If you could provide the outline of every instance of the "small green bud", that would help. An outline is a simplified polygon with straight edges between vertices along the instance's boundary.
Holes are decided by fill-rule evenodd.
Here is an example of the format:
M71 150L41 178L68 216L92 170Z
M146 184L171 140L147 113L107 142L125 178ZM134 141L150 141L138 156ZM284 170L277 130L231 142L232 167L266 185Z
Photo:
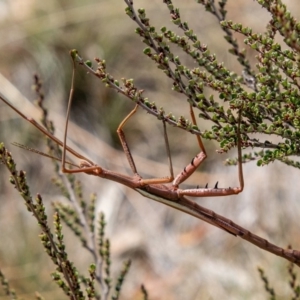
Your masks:
M77 58L78 52L76 49L72 49L70 52L70 54L73 60L75 60L76 56Z
M90 68L92 68L92 62L90 60L86 60L88 61L85 61L85 64Z

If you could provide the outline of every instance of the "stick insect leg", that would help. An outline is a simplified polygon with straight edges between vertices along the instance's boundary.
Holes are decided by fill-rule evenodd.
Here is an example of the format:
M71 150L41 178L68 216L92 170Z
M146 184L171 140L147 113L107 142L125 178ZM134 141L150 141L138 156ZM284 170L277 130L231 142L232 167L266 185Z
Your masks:
M70 111L73 99L74 87L75 70L76 66L74 58L74 54L72 51L70 52L73 64L72 78L71 82L71 86L67 110L65 127L63 143L63 148L61 165L61 169L63 173L77 173L86 172L84 173L92 172L98 174L102 172L102 168L96 165L91 161L85 157L81 155L77 155L72 152L74 155L81 159L80 166L80 168L70 169L66 168L66 150L70 150L69 149L66 144L68 125L69 121Z
M62 164L62 171L66 173L77 173L82 172L89 173L93 173L94 175L98 175L102 172L102 168L96 165L90 160L66 145L66 141L68 124L69 119L70 109L72 101L74 89L75 65L75 61L74 61L76 54L74 51L71 51L71 55L73 63L73 67L72 80L69 99L66 122L65 127L64 138L63 142L57 138L49 132L42 126L33 119L26 116L19 110L10 103L0 94L0 99L5 103L24 119L29 122L50 139L59 145L63 147ZM76 157L81 160L79 168L75 169L68 169L65 167L66 161L66 152L67 150ZM57 158L45 155L54 159ZM74 163L73 166L77 166Z
M240 135L241 113L241 109L238 114L237 140L238 160L238 171L239 183L239 187L230 188L218 188L217 183L214 188L212 188L204 187L206 188L188 189L184 190L178 189L177 192L180 195L187 195L195 197L221 196L225 196L230 195L237 194L243 191L244 187L243 171L242 166L241 133Z
M128 114L120 124L117 130L118 135L125 154L126 156L133 173L141 178L140 181L141 184L160 184L172 182L173 178L174 178L171 158L169 145L168 138L166 130L166 125L164 121L163 120L164 130L164 136L169 162L170 176L161 178L143 179L140 176L137 171L131 152L127 143L125 135L122 128L123 128L126 123L136 112L138 108L138 104L136 104L136 105L132 111Z
M199 135L196 135L197 139L201 152L196 155L192 160L190 164L185 167L181 173L177 175L172 184L175 189L177 189L179 185L192 175L207 156L205 148ZM193 110L192 105L190 105L190 112L193 124L197 126L197 124Z

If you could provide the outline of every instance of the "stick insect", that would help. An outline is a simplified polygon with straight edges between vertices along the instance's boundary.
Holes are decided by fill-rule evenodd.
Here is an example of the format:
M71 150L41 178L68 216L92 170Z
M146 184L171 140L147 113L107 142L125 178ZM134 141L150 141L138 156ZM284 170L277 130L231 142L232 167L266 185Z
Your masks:
M296 250L286 249L281 248L254 234L228 219L208 209L185 197L185 196L196 197L225 196L238 194L243 191L244 185L242 162L241 137L240 127L242 115L241 109L238 114L237 137L238 169L239 187L218 188L218 183L212 188L207 187L191 189L180 189L178 186L193 174L207 156L205 149L200 136L196 136L200 151L184 169L181 173L174 177L170 150L165 120L162 120L163 125L164 139L169 162L169 169L170 175L167 177L147 179L143 179L139 174L127 143L123 128L128 120L136 113L139 103L136 103L134 108L124 119L120 124L117 130L123 149L132 171L133 175L129 176L106 169L96 164L88 158L82 155L70 147L66 145L69 117L74 91L75 61L73 58L73 67L72 80L67 111L64 135L63 141L58 139L33 119L26 116L0 94L0 99L24 119L29 122L45 135L63 148L61 162L61 168L63 173L84 173L114 181L124 185L134 190L144 196L150 199L164 204L191 215L223 230L233 235L241 238L267 251L284 258L300 266L300 252ZM71 164L76 167L72 169L67 168L66 153L67 151L79 159L79 165ZM196 121L192 106L190 106L190 111L192 122L196 125Z

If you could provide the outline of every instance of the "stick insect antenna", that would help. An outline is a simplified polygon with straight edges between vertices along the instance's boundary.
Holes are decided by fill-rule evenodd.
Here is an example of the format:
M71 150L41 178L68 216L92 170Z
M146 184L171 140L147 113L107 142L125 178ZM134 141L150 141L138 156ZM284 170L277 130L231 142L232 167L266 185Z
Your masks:
M26 116L20 111L16 108L7 100L0 94L0 99L8 106L24 119L30 123L49 138L58 144L63 147L64 143L49 132L46 129L33 119ZM66 149L75 156L81 159L89 161L89 160L71 148L67 146L66 145Z
M37 154L60 162L62 161L62 159L51 155L38 150L33 148L31 148L16 142L13 142L12 145L13 145L20 148ZM79 166L69 161L65 161L65 163L77 168L79 168Z

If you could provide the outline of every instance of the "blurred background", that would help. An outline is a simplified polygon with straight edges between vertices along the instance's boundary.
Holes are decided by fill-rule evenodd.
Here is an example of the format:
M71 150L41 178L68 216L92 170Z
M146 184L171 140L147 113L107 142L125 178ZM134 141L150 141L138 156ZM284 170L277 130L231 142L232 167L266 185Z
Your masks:
M86 195L97 192L97 211L103 211L107 219L107 234L112 244L113 277L116 278L124 260L131 257L132 265L123 287L122 299L141 299L140 285L144 284L151 299L267 299L266 295L257 271L258 266L264 268L281 299L287 299L291 293L288 285L286 261L190 216L156 203L121 185L101 179L78 175L84 186ZM136 25L124 12L125 4L122 0L62 0L39 1L35 0L1 0L0 5L0 92L26 115L39 121L41 113L34 105L35 95L31 88L35 72L41 77L50 118L55 122L57 137L62 137L72 69L69 50L76 48L85 60L99 57L106 60L108 72L117 79L134 78L137 87L145 90L145 96L175 115L189 117L189 109L186 99L171 90L172 84L142 52L145 47L134 32ZM293 248L300 250L299 232L300 228L299 220L300 210L298 199L299 186L294 182L300 172L275 161L272 165L260 168L254 163L244 165L245 189L239 196L194 199L200 204L230 219L254 233L282 247L292 244ZM45 254L38 237L39 227L26 209L21 198L9 183L9 172L0 165L0 267L20 296L30 300L38 290L46 299L61 299L65 297L48 275L54 270L51 260ZM99 80L77 67L76 84L68 144L100 165L125 174L132 174L116 134L117 126L133 107L131 101L106 88ZM53 214L51 202L62 199L60 192L50 181L55 174L51 160L12 146L11 142L17 142L46 152L45 139L39 132L0 101L0 139L12 153L19 169L25 170L32 194L42 193L49 217ZM125 132L138 169L143 176L149 178L169 175L161 122L141 110L126 125ZM202 42L230 69L240 74L243 69L230 54L217 20L194 1L173 1L174 5L180 7L182 20L186 20ZM204 141L209 155L196 174L191 177L183 187L219 183L219 187L238 186L237 167L225 167L223 163L227 157L236 157L236 149L225 155L217 154L218 145L211 141ZM269 14L254 1L228 1L227 18L251 27L256 32L262 32L269 19ZM199 151L195 137L179 129L168 126L168 130L175 173L180 172ZM135 0L135 9L144 7L151 23L158 29L163 25L182 34L170 21L169 12L163 1ZM85 273L92 259L65 227L65 235L70 256ZM285 1L295 17L300 17L298 0ZM174 47L182 62L192 67L193 63ZM255 65L255 53L247 49L249 60ZM209 128L212 124L199 121L199 128ZM235 35L242 48L244 36ZM6 299L3 292L0 288L0 299Z

